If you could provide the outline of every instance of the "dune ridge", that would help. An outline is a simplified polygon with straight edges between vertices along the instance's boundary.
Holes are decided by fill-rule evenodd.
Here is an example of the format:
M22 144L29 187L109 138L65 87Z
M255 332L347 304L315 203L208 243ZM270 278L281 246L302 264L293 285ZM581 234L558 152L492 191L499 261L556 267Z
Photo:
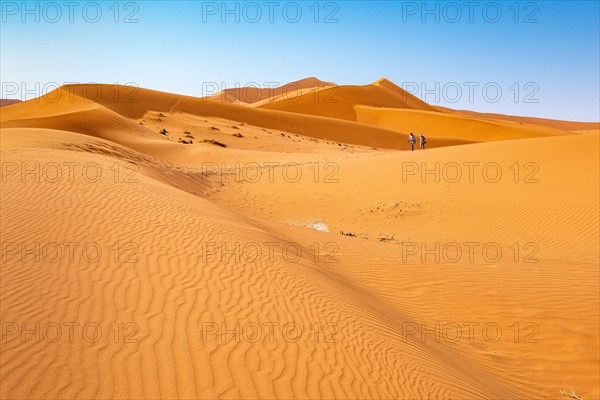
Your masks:
M318 92L305 94L289 99L282 99L261 104L259 107L266 109L295 112L312 115L318 115L335 118L356 121L356 114L353 107L357 104L368 106L415 109L433 111L434 108L386 79L380 79L372 84L364 86L337 86L323 89Z
M476 141L500 140L573 134L570 130L598 127L592 123L578 123L566 121L556 121L531 118L525 118L457 111L446 108L431 106L386 79L383 78L368 86L338 86L310 94L306 94L289 99L277 99L257 103L256 107L294 112L311 115L319 115L358 122L407 133L412 131L422 133L433 139L450 138Z
M574 131L600 129L599 122L576 122L572 121L548 119L535 117L518 116L490 113L482 113L465 110L455 110L448 108L438 106L436 109L445 112L455 113L463 115L510 121L517 122L527 123L546 126L563 130Z
M250 86L227 88L214 95L207 97L208 99L230 103L235 103L254 104L263 101L271 101L279 97L293 98L301 94L316 91L329 86L335 85L330 82L325 82L313 77L309 77L283 85L274 87L260 88L257 83L255 86ZM267 86L274 86L274 83Z
M0 108L15 104L19 103L22 101L15 99L0 99Z
M1 127L14 128L23 126L50 127L61 128L63 118L73 118L75 124L82 120L73 114L72 109L83 111L103 113L108 112L115 128L141 132L150 133L147 129L136 125L151 112L180 113L222 119L317 138L372 147L391 148L404 148L407 136L393 130L319 116L306 116L288 112L256 109L235 104L223 103L185 96L181 96L142 89L119 87L117 91L110 85L94 85L95 91L88 90L87 85L72 85L60 88L37 99L30 100L17 109L13 108L4 112L0 118ZM440 138L433 146L442 146L469 143L459 139ZM88 131L94 127L70 127L76 131ZM53 117L55 122L38 119L42 117ZM130 140L126 137L116 140ZM98 120L98 124L106 123ZM31 114L37 117L30 118Z

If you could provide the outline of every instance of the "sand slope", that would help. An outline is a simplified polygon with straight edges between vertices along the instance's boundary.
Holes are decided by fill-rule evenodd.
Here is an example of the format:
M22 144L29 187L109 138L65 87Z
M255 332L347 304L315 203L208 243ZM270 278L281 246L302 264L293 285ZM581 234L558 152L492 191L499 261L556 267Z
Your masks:
M481 141L488 141L530 138L552 136L572 135L573 133L546 126L507 121L488 119L445 113L399 109L392 109L357 106L355 108L358 122L373 125L404 132L412 131L416 134L424 133L426 137L443 138L459 138L464 140Z
M417 109L422 110L433 111L434 108L387 80L381 79L370 85L362 86L337 86L326 88L314 93L309 93L296 97L275 100L256 105L265 109L287 111L312 115L317 115L353 121L357 120L354 105L360 105L382 107Z
M319 115L347 120L390 129L405 133L424 133L430 144L449 138L477 141L502 140L561 135L567 135L566 128L574 128L585 129L594 125L556 121L537 124L544 120L532 119L524 122L516 117L495 118L491 115L461 112L453 110L430 106L386 79L381 79L370 85L364 86L338 86L291 98L266 100L254 105L265 109L280 110L312 115Z
M3 347L2 397L154 398L279 397L479 397L512 395L513 391L485 375L473 376L440 357L446 350L403 343L391 317L357 295L357 291L316 264L305 240L300 240L307 253L298 261L253 262L202 255L203 243L298 243L297 237L266 231L266 227L199 198L139 174L135 183L101 181L92 184L78 178L68 184L9 182L3 186L2 210L13 210L4 216L2 242L31 243L65 242L92 243L105 250L106 259L91 263L83 256L51 265L31 259L4 264L2 271L3 321L29 326L72 323L83 325L98 324L107 334L93 344L78 336L71 341L22 340L19 335L11 335ZM234 331L236 325L259 324L264 330L271 323L292 323L304 333L299 340L285 340L280 330L272 343L265 333L256 343L219 336L203 338L203 331L214 324ZM21 163L32 157L45 163L90 161L109 171L115 160L94 153L38 149L15 152L7 149L2 160ZM315 324L330 325L336 341L328 337L314 338L309 328ZM135 335L116 341L109 329L116 321L136 327L119 333ZM108 257L116 242L132 246L118 263ZM8 137L20 135L19 129L2 131ZM64 141L66 133L53 132ZM35 225L34 232L21 227ZM57 216L63 223L56 225Z
M151 131L138 124L152 113L184 114L221 119L268 129L333 141L380 148L406 148L406 135L393 130L325 117L299 115L287 112L257 109L249 107L135 88L121 86L116 89L108 85L72 85L60 88L40 98L31 100L16 108L7 109L0 117L1 127L40 127L61 128L65 118L72 120L67 129L86 133L100 125L106 125L103 115L108 114L107 118L113 126L116 135L120 135L122 139L113 139L119 142L133 139L119 133L124 130L150 133ZM470 143L461 139L443 138L432 144L434 147ZM92 125L87 122L88 116L83 112L97 114L89 117L95 121Z

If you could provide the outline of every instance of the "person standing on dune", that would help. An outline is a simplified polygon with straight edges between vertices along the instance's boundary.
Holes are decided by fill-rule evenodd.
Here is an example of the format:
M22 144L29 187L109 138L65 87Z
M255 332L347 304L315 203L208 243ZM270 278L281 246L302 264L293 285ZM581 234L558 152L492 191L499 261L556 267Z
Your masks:
M415 138L412 132L411 132L409 136L408 141L409 142L411 147L411 151L414 151Z
M426 140L422 133L420 135L420 149L425 149Z

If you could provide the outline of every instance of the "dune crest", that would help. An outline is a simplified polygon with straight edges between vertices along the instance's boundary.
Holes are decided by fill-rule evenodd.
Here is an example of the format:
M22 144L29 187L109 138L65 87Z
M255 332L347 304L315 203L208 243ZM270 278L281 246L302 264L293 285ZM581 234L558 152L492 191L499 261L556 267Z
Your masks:
M91 133L97 127L108 124L113 127L114 133L111 137L119 143L131 141L131 137L118 134L122 130L135 131L145 136L158 132L160 128L148 129L152 113L156 114L165 113L182 117L186 115L231 121L236 124L241 123L265 129L294 134L330 141L377 148L400 149L406 147L406 134L395 130L334 118L307 115L245 106L208 100L125 86L92 84L94 85L67 85L43 96L6 110L0 117L1 126L7 128L48 126L54 129L61 129L63 121L73 121L67 129L82 133ZM436 147L469 143L470 141L448 138L432 141L432 147ZM93 117L97 124L88 124L85 113L97 114ZM104 138L107 131L103 130L99 135ZM48 117L52 122L39 118ZM160 120L158 126L166 126ZM101 117L107 114L107 119Z
M20 100L12 99L0 99L0 108L3 107L4 107L19 103L21 102Z
M314 77L309 77L282 85L273 88L271 83L268 87L259 87L259 85L229 88L225 89L218 93L209 97L207 99L229 103L238 103L249 104L258 103L262 101L273 101L273 99L285 96L291 98L300 94L314 91L328 86L332 86L332 83L322 81Z

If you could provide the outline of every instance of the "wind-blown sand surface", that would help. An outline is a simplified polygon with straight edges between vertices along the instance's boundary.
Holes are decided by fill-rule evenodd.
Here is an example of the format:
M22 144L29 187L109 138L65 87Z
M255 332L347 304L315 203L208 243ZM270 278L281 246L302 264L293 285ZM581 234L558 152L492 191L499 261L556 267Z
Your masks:
M0 307L1 323L0 398L487 398L561 398L572 391L585 400L600 397L599 125L481 115L431 107L384 79L371 85L331 88L312 77L251 100L238 91L201 99L126 87L99 86L99 96L82 85L64 87L44 97L3 108L0 116L2 161ZM406 152L409 131L426 133L427 151ZM335 103L319 103L314 96L336 90Z

